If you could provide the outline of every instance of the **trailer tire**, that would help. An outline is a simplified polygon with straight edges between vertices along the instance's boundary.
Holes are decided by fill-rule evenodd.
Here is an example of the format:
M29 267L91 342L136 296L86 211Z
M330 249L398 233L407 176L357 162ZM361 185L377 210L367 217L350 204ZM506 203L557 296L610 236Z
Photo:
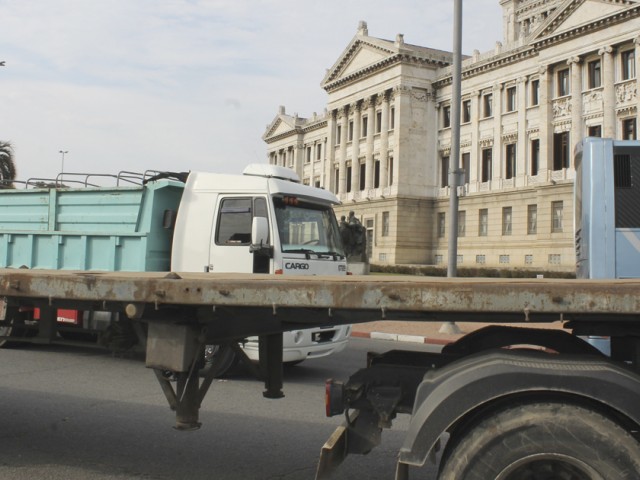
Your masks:
M620 426L597 412L581 406L550 402L515 406L500 411L479 421L459 438L453 437L444 454L438 480L502 480L547 479L614 480L637 479L640 471L640 444Z
M228 343L227 344L215 345L205 345L204 365L200 372L200 376L203 376L212 374L214 378L222 377L236 367L239 361L238 356L232 344Z

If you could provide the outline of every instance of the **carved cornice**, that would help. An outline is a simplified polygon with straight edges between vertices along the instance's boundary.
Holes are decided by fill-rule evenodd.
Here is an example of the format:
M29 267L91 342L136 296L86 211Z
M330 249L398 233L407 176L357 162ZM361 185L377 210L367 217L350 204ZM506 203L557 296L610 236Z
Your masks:
M502 134L502 142L506 144L509 143L513 143L517 142L518 137L518 133L516 132L506 132Z
M481 148L488 148L493 146L494 142L494 141L493 137L489 138L484 138L480 139L478 143Z
M566 41L589 32L603 29L639 16L640 14L640 7L635 3L622 0L616 3L621 3L632 7L596 20L591 23L577 26L569 30L556 33L552 33L575 9L582 2L574 1L571 6L565 9L552 20L546 27L544 32L548 32L548 36L539 39L533 42L532 46L537 50L548 47L555 44Z

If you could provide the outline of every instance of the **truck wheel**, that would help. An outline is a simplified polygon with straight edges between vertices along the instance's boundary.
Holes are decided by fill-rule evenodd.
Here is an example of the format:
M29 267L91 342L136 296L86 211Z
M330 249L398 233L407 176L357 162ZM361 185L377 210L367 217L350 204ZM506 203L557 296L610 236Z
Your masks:
M511 407L481 420L460 438L452 438L453 444L446 447L438 480L523 480L534 479L553 480L557 479L578 480L614 480L635 479L640 471L640 444L628 433L616 423L593 411L579 406L556 403L541 403Z
M205 345L204 361L204 365L199 374L203 377L213 370L213 375L215 378L224 376L238 364L238 357L235 350L231 344L224 344L220 345Z

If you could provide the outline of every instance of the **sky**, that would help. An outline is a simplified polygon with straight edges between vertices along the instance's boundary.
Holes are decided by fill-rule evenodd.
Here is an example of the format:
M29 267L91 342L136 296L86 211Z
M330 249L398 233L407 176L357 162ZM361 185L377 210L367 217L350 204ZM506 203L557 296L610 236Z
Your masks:
M326 71L335 63L356 33L359 21L367 21L369 36L393 40L401 32L406 43L452 51L454 0L9 0L0 0L0 60L6 63L0 70L0 140L13 143L19 179L54 178L61 171L91 173L156 170L240 173L248 163L265 163L267 147L261 138L282 105L287 113L307 117L324 111L328 97L319 85ZM467 0L463 2L463 54L490 51L502 37L502 16L499 0Z

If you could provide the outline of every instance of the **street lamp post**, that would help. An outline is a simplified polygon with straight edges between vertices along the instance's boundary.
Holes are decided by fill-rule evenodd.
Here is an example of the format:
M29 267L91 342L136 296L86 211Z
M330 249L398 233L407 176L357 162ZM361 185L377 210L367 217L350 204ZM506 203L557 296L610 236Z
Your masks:
M60 150L59 152L61 155L61 173L64 173L64 164L65 154L66 154L69 152L65 150Z

